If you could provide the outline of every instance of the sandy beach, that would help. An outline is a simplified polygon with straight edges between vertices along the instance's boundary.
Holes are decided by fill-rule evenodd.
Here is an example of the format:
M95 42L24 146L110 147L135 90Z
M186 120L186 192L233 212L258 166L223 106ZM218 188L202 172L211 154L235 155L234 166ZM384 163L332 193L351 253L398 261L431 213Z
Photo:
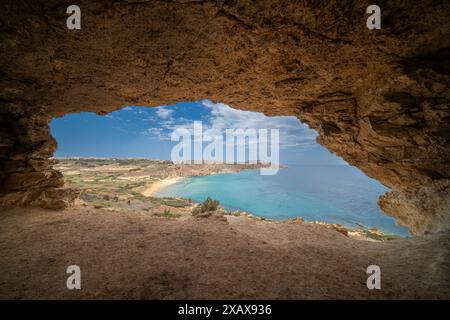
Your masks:
M201 176L225 170L229 166L180 166L169 163L146 160L114 159L96 160L84 159L66 160L58 162L69 187L80 190L79 200L66 210L47 210L35 208L2 208L0 219L0 299L249 299L411 299L450 298L449 285L450 266L448 262L450 239L448 233L425 237L393 239L378 233L356 232L338 226L315 222L305 222L302 218L279 221L266 220L240 212L226 212L220 209L213 212L194 213L195 204L185 199L177 198L144 197L141 192L149 195L186 177ZM375 264L382 268L382 290L368 290L366 268ZM81 267L82 290L68 290L66 286L68 265L77 265ZM82 170L95 167L99 170Z
M153 196L158 190L176 183L182 180L184 178L180 177L171 177L173 178L168 178L152 183L149 188L148 188L142 192L143 195L147 197Z

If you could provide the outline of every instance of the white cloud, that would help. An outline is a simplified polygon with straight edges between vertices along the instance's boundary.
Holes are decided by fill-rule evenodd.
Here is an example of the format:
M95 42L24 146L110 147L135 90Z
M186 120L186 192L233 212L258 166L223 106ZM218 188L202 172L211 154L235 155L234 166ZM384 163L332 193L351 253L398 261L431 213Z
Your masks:
M211 115L209 119L210 125L210 129L224 133L226 129L230 128L243 130L251 128L258 129L279 129L280 135L280 143L281 147L291 147L308 145L314 143L317 133L306 125L301 123L296 117L288 116L269 117L257 112L244 111L232 108L225 104L221 103L214 103L205 99L202 104L211 110Z
M208 100L202 101L203 106L209 109L207 115L202 117L203 130L204 134L212 136L217 135L225 136L226 129L269 129L279 129L281 148L298 147L314 144L317 133L306 125L301 123L296 117L286 116L268 117L261 113L234 109L223 103L214 103ZM170 140L171 133L177 129L181 128L186 129L193 133L193 126L194 120L176 116L174 109L170 109L166 107L157 107L155 112L158 119L149 119L155 127L144 130L143 134L162 140Z
M143 130L142 133L143 135L148 136L155 139L161 140L170 140L170 136L166 133L165 133L163 128L153 127L152 128L148 128Z
M166 107L157 107L156 110L156 114L159 118L164 119L168 119L172 116L173 112L173 110Z

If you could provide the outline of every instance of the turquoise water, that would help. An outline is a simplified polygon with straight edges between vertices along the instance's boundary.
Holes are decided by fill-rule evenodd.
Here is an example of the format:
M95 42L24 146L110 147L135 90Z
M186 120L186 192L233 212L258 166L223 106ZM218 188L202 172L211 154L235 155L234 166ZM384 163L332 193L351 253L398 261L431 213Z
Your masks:
M377 204L378 197L389 190L378 182L367 177L355 167L335 165L329 166L290 166L285 169L281 169L275 176L261 176L259 170L247 170L237 173L212 175L208 176L187 178L176 184L167 187L157 192L155 196L179 197L190 198L199 203L209 196L220 201L221 205L228 210L243 210L262 217L281 220L300 216L309 221L319 220L329 223L338 223L348 227L356 227L360 225L367 227L375 227L385 232L406 236L408 232L407 228L396 226L394 219L382 213Z

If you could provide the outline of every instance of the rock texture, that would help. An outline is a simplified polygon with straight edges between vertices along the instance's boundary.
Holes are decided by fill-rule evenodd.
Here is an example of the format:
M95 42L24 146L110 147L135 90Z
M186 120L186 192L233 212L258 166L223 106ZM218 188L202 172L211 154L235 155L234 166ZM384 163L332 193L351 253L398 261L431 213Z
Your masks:
M50 213L46 210L35 208L25 210L16 208L4 210L0 217L0 299L246 299L450 299L450 234L444 234L379 242L356 240L324 225L291 221L277 223L253 219L243 216L224 216L216 213L209 216L195 217L189 214L174 218L163 218L149 214L137 214L136 210L124 209L110 210L75 205L67 210ZM66 290L67 264L76 262L82 269L82 290ZM382 290L367 290L366 267L373 264L380 265L382 272Z
M82 30L67 30L66 23L68 2L56 0L4 2L0 4L1 30L1 105L0 109L1 191L5 203L32 203L54 207L66 206L66 200L57 199L64 193L69 200L76 194L63 188L61 175L52 169L49 159L56 147L46 124L51 118L74 112L91 111L103 114L130 104L152 106L207 98L243 109L263 112L268 115L295 115L320 133L318 142L393 190L380 199L381 208L417 234L450 230L450 129L450 21L450 3L446 1L377 1L382 10L382 30L366 29L366 3L362 1L285 1L273 0L249 1L148 1L144 0L76 1L82 12Z

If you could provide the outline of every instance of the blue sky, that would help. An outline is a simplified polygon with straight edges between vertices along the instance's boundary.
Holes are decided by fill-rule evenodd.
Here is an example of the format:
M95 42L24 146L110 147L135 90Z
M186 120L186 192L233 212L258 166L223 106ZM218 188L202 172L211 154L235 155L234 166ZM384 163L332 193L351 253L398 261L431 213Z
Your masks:
M280 137L280 164L294 164L313 165L346 164L342 159L334 155L315 141L317 133L306 125L301 123L296 117L267 117L260 113L239 110L220 103L214 103L208 100L201 101L177 103L177 104L152 108L137 106L129 106L104 116L99 116L93 113L70 114L53 120L50 124L51 130L58 143L58 147L55 155L61 157L143 157L157 159L170 159L170 154L173 147L177 142L170 141L170 134L177 128L191 129L194 121L202 121L203 129L218 133L224 133L227 128L279 129Z

